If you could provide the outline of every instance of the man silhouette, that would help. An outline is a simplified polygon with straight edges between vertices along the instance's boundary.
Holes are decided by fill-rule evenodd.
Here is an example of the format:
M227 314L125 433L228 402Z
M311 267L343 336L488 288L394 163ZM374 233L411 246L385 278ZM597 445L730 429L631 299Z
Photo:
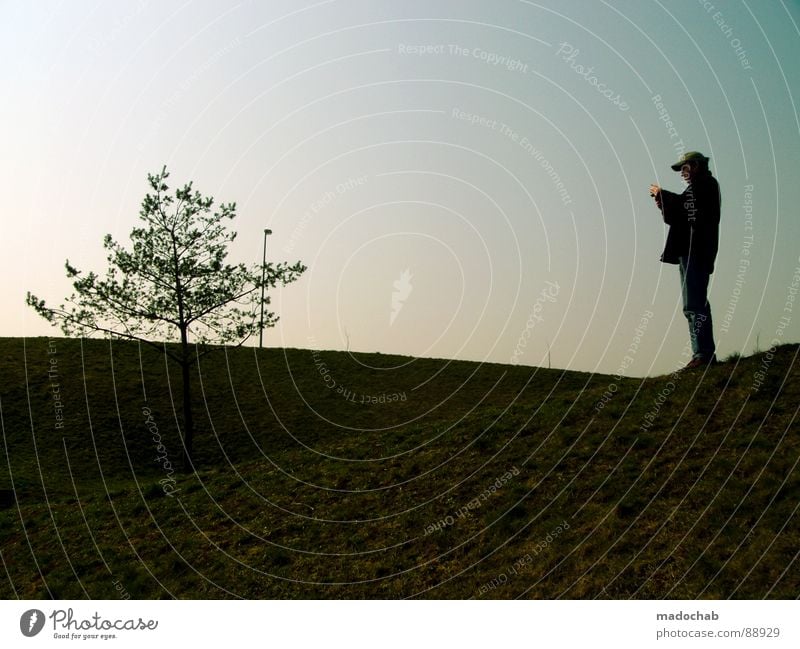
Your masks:
M680 173L687 186L683 193L677 194L663 189L654 183L650 187L650 193L662 213L664 222L670 226L661 262L679 265L684 314L688 322L693 357L685 368L690 369L716 362L711 311L707 296L707 290L710 276L713 272L718 248L721 197L718 183L708 168L708 158L699 152L691 151L684 154L671 168Z

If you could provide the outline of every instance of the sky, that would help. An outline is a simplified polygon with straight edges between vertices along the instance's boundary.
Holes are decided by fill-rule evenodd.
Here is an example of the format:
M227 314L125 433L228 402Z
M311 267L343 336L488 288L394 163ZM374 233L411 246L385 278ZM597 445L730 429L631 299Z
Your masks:
M264 333L264 346L332 349L545 366L632 376L663 374L686 362L688 331L681 304L677 267L659 262L667 229L647 192L651 182L681 192L681 178L669 168L685 149L706 153L722 191L720 250L709 293L719 357L800 341L800 224L800 117L800 4L786 0L477 1L473 0L210 2L79 2L0 3L2 189L0 336L61 335L24 303L27 290L57 305L72 290L63 268L66 259L83 270L105 271L102 237L108 232L122 242L137 223L148 174L167 166L174 187L191 180L202 193L239 206L230 261L260 263L265 227L270 261L303 261L309 268L300 280L270 295L280 323Z

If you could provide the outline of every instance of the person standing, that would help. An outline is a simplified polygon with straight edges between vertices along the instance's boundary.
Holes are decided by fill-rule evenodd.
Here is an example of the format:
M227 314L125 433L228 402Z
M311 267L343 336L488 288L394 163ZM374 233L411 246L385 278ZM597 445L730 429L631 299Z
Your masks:
M690 369L715 363L716 359L711 310L707 295L710 276L713 272L718 249L721 196L718 183L711 173L708 166L709 158L696 151L690 151L682 155L679 161L670 167L679 173L688 186L680 195L661 188L656 184L650 185L650 194L655 200L669 229L661 261L679 266L684 315L687 319L693 357L685 368Z

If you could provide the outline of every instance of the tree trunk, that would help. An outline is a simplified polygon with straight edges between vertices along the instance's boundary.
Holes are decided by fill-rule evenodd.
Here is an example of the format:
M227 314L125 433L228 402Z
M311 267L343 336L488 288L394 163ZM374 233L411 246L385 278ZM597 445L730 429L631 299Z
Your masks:
M191 406L191 382L190 363L187 337L185 329L181 329L181 334L182 362L181 360L182 380L184 433L183 437L184 445L184 452L183 459L184 469L188 472L193 472L192 452L193 438L193 422Z

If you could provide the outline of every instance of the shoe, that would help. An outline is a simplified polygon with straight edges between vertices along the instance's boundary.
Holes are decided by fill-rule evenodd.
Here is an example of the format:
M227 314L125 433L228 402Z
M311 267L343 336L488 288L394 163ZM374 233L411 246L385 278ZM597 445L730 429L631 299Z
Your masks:
M690 361L684 368L685 370L694 369L705 366L710 365L716 364L717 360L715 355L713 355L709 358L695 358Z

